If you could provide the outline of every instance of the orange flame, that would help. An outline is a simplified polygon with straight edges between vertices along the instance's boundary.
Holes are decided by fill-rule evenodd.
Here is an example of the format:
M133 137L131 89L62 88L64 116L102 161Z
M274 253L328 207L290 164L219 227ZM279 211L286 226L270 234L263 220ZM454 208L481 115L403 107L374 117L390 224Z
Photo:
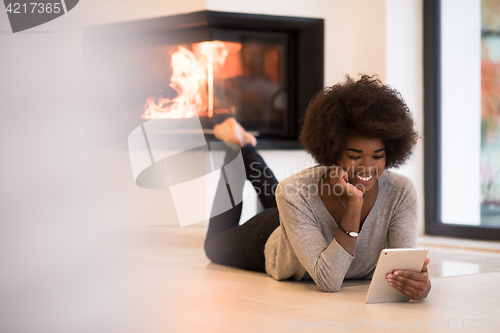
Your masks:
M226 43L218 41L196 43L192 45L192 51L180 45L172 55L170 65L172 69L172 73L170 86L177 92L177 96L172 99L160 97L149 97L146 102L143 115L140 118L147 119L176 118L189 118L197 115L190 111L194 108L185 108L190 105L195 105L198 114L208 113L209 118L213 116L214 100L214 79L216 70L224 65L229 53L228 48L237 51L241 49L241 44L231 43Z

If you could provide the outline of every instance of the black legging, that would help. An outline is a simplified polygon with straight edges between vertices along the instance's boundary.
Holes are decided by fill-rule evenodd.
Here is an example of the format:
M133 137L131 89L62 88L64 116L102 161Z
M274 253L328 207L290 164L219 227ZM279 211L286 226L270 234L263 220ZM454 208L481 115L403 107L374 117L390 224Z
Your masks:
M241 149L247 179L252 183L265 210L257 214L241 226L239 224L242 208L242 202L221 214L211 218L205 242L205 253L212 262L249 270L265 272L264 245L271 234L279 225L279 219L275 196L275 190L278 183L277 179L253 146L249 144ZM217 198L224 195L228 192L234 196L241 196L245 179L242 174L237 184L232 183L233 194L226 183L225 174L221 175L214 202L218 202ZM224 163L226 167L239 153L228 149L226 155Z

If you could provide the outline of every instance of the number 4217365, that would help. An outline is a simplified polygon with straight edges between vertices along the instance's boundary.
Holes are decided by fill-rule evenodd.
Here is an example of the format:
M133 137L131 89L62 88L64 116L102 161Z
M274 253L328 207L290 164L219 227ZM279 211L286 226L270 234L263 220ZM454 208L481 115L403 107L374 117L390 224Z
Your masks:
M53 13L57 14L61 12L61 3L31 3L27 4L27 3L22 4L18 3L9 3L6 9L7 13L12 14L33 14L37 13L42 14L44 13L49 14Z

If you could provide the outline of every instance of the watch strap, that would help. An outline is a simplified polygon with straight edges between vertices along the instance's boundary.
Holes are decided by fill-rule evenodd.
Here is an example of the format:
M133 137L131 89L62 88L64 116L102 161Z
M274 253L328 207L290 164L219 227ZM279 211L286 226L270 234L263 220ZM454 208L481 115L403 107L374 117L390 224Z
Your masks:
M338 225L341 231L342 231L348 235L349 236L355 238L359 236L360 232L361 231L356 232L352 231L350 232L345 230L341 225L341 223L338 224Z

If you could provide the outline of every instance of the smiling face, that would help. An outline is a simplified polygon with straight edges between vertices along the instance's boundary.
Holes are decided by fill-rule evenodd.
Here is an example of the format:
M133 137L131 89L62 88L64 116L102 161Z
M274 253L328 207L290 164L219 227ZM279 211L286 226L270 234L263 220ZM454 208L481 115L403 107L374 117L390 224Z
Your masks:
M378 177L382 174L385 169L386 160L385 147L384 142L380 139L376 138L372 139L363 138L358 136L350 136L347 140L345 148L337 162L349 175L349 182L361 189L361 190L368 191L374 186Z

